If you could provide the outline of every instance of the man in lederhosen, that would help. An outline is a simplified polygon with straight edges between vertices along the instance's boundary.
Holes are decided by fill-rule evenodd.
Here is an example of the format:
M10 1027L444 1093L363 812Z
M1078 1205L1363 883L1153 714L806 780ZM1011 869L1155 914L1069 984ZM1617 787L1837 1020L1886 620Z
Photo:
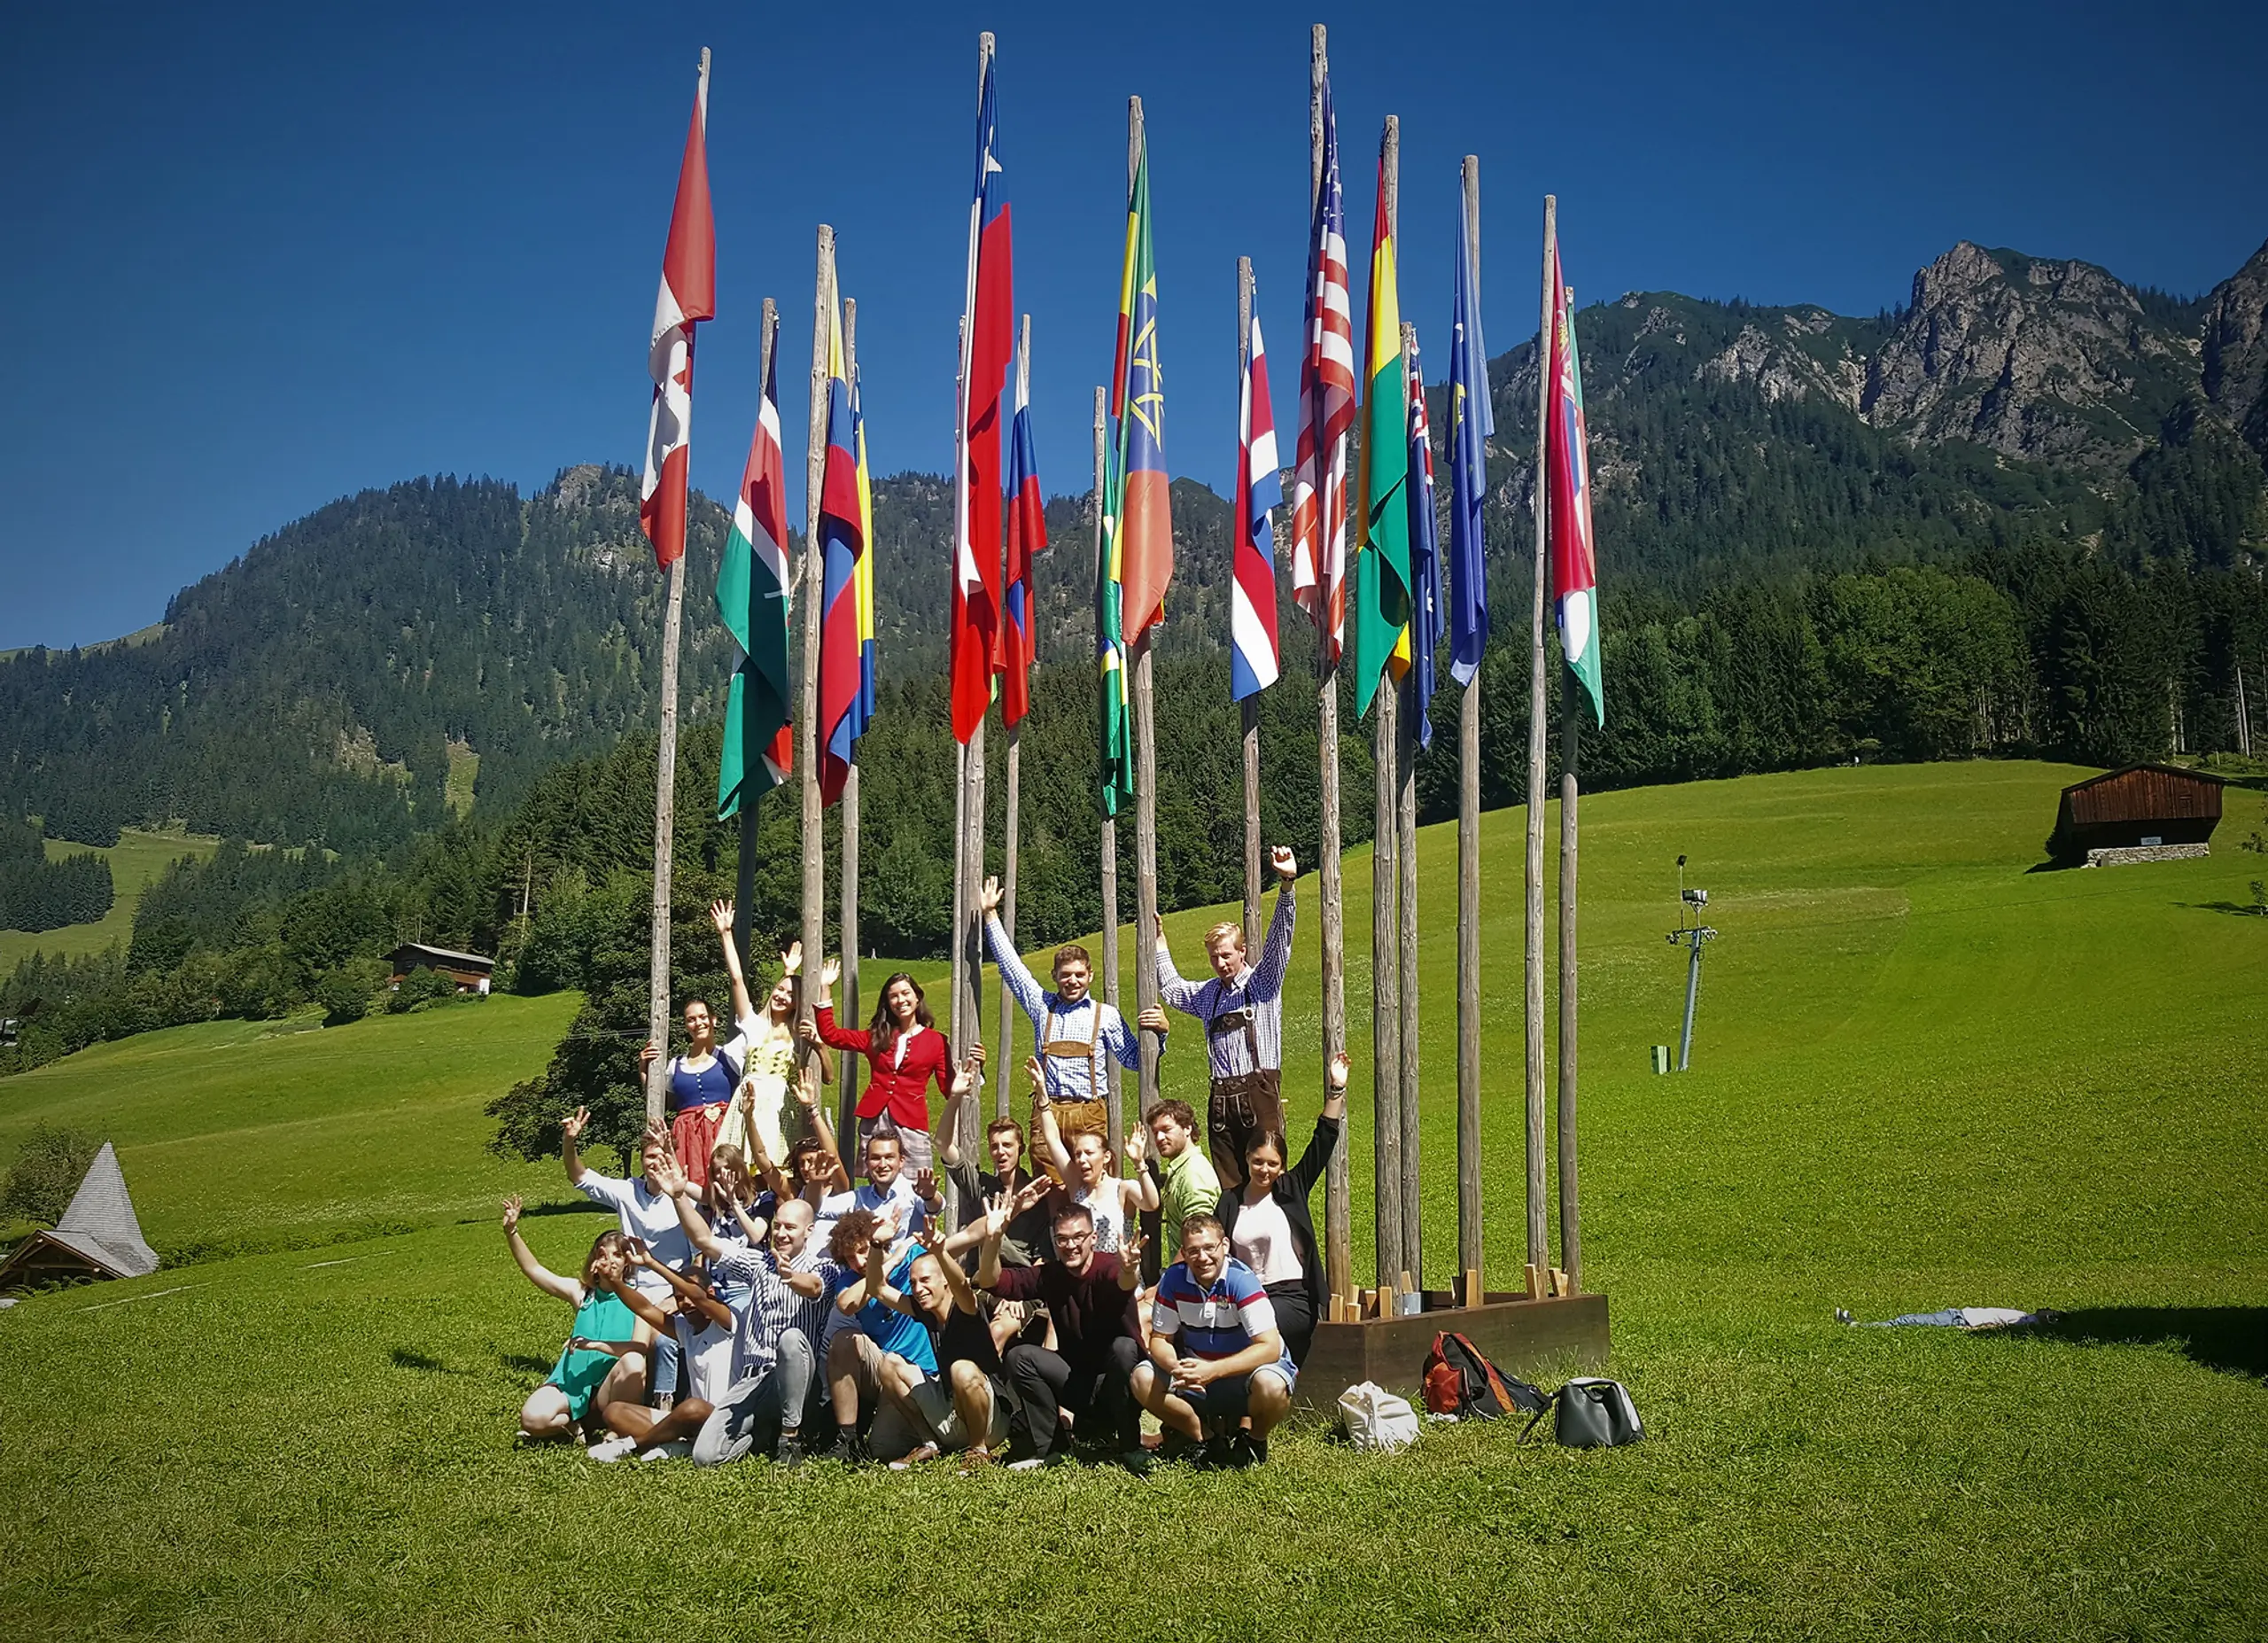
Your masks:
M1004 987L1014 996L1033 1026L1045 1096L1054 1107L1065 1144L1084 1129L1107 1134L1105 1056L1113 1057L1128 1071L1139 1071L1138 1039L1117 1009L1092 996L1092 966L1085 948L1072 943L1057 949L1052 966L1053 990L1043 990L1021 961L998 915L1003 894L997 878L987 878L980 895L987 942ZM1165 1035L1170 1027L1163 1008L1153 1006L1137 1019L1139 1027Z
M1257 1134L1282 1130L1284 1119L1280 1091L1282 986L1288 966L1294 922L1295 860L1292 850L1279 845L1271 851L1271 866L1280 880L1277 903L1257 966L1247 962L1246 932L1239 923L1223 922L1207 931L1206 946L1214 977L1200 984L1184 980L1174 969L1160 921L1154 931L1157 981L1164 1003L1199 1018L1206 1026L1210 1086L1207 1143L1223 1187L1233 1191L1243 1183L1245 1149Z

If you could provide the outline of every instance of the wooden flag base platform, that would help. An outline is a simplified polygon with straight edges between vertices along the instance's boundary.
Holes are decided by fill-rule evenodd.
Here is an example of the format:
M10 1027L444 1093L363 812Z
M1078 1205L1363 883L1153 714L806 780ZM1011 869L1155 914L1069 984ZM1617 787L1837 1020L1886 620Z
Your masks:
M1463 1334L1501 1369L1529 1378L1549 1370L1604 1368L1610 1351L1608 1298L1600 1293L1534 1299L1517 1292L1490 1292L1481 1306L1460 1307L1449 1291L1425 1291L1425 1310L1418 1313L1320 1322L1299 1378L1294 1406L1308 1412L1334 1413L1340 1394L1364 1380L1404 1393L1418 1385L1435 1334L1447 1331Z

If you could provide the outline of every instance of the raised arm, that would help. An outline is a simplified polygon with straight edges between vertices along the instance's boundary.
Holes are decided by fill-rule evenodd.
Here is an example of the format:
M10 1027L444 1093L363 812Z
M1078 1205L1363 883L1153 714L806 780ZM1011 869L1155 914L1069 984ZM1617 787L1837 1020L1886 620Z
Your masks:
M1346 1051L1336 1052L1326 1071L1327 1097L1317 1120L1313 1136L1297 1164L1286 1175L1299 1196L1305 1199L1322 1175L1340 1139L1349 1062Z
M713 901L709 913L722 946L725 969L730 984L734 1023L737 1025L752 1018L755 1011L747 985L734 935L735 909L732 901L720 899Z
M666 1162L655 1179L660 1190L671 1197L681 1225L695 1250L711 1261L721 1258L726 1247L717 1239L706 1214L703 1212L689 1180L674 1158Z
M818 1086L812 1063L807 1062L799 1071L796 1090L797 1101L804 1112L806 1123L831 1162L832 1173L828 1180L830 1191L845 1192L852 1190L853 1180L842 1161L833 1126L819 1110L817 1103ZM781 1193L782 1202L790 1194Z
M1044 1019L1045 1013L1045 993L1014 949L1014 942L997 915L1003 898L998 878L988 877L980 893L980 906L985 916L986 944L996 964L1002 986L1010 993L1027 1016L1037 1024Z
M1278 895L1262 951L1247 989L1249 997L1267 999L1279 995L1290 957L1295 919L1294 884L1297 867L1291 850L1278 845L1273 852L1272 865L1279 878Z
M979 1299L967 1274L948 1248L941 1247L932 1252L938 1262L956 1308L964 1314L974 1314L979 1311Z
M1035 1055L1026 1062L1026 1071L1032 1082L1034 1101L1033 1141L1041 1156L1060 1171L1068 1171L1071 1158L1062 1139L1052 1103L1044 1088L1044 1072L1038 1057Z
M516 1195L502 1201L502 1226L509 1248L520 1270L537 1289L572 1305L579 1304L582 1296L578 1284L544 1267L523 1240L517 1227L524 1202Z
M886 1266L889 1250L879 1229L870 1246L862 1281L865 1294L891 1310L917 1319L921 1317L920 1311L905 1294L888 1282Z
M1195 1001L1201 989L1201 984L1189 982L1181 977L1173 964L1162 927L1162 920L1161 916L1153 921L1153 933L1155 975L1161 1001L1166 1006L1193 1015Z
M579 1157L579 1142L589 1122L587 1108L579 1107L576 1111L562 1119L563 1158L567 1178L571 1185L580 1186L587 1171Z
M971 1224L981 1230L981 1245L978 1268L974 1282L977 1289L990 1289L998 1283L1001 1273L999 1256L1001 1242L1014 1202L1007 1193L997 1195L987 1203L984 1214Z
M681 1299L690 1301L711 1323L730 1328L735 1321L730 1311L702 1287L683 1277L664 1263L655 1258L641 1242L634 1242L634 1260L638 1265L661 1276Z

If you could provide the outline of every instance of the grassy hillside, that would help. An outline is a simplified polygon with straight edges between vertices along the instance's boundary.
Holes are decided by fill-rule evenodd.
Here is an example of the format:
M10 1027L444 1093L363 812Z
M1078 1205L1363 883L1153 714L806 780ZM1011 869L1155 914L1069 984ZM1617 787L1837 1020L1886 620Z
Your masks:
M577 1636L699 1627L836 1635L924 1622L936 1635L2097 1638L2256 1637L2268 1577L2256 1503L2268 1489L2268 1127L2257 1102L2268 921L2233 915L2259 865L2233 849L2257 799L2234 798L2221 853L2205 862L2029 875L2067 769L1992 765L1833 771L1610 795L1585 802L1583 1190L1587 1277L1613 1298L1616 1362L1652 1434L1636 1449L1588 1454L1529 1446L1495 1429L1432 1429L1409 1458L1366 1460L1304 1431L1261 1474L989 1477L594 1467L575 1452L513 1452L509 1414L555 1355L568 1317L512 1272L489 1215L508 1185L568 1208L555 1164L506 1170L479 1153L478 1096L538 1064L568 1001L509 1001L279 1041L162 1034L171 1057L129 1069L118 1045L0 1085L0 1126L104 1106L153 1236L253 1243L393 1219L427 1229L314 1251L279 1250L33 1300L0 1316L0 1491L70 1505L0 1526L0 1625L22 1635ZM1519 812L1489 817L1487 1140L1491 1268L1508 1276L1518 1242ZM1425 835L1428 1270L1444 1276L1452 1242L1452 836ZM1713 898L1694 1071L1653 1078L1645 1047L1674 1035L1683 968L1665 941L1680 851ZM2023 1338L1843 1328L1836 1304L1868 1316L1966 1304L2065 1308L2065 1326ZM1289 1033L1299 1112L1313 1110L1315 924L1309 878ZM1353 1122L1358 1269L1367 1265L1369 1110L1359 1064ZM564 1266L604 1222L545 1212L531 1241ZM1195 1091L1198 1063L1185 1029L1167 1058L1169 1090ZM1348 862L1349 935L1367 932L1367 860ZM121 1566L113 1553L159 1522L170 1554ZM1349 954L1350 1019L1367 1021L1367 954ZM1177 954L1194 964L1201 913L1169 922Z
M74 957L102 951L114 942L122 945L131 940L133 914L145 886L170 862L184 855L208 858L217 847L218 837L125 828L117 845L105 849L49 838L44 845L50 859L90 851L109 860L116 897L110 913L101 920L35 933L0 930L0 971L11 970L18 962L35 952Z

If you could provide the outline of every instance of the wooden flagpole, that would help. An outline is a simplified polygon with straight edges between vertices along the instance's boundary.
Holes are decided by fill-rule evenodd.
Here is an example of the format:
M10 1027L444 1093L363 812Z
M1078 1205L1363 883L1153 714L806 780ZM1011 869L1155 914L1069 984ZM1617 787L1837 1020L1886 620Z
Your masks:
M829 372L828 332L836 299L834 236L831 225L818 227L812 364L807 446L807 500L803 609L802 824L803 878L801 900L802 936L805 974L815 978L824 960L824 889L825 848L819 775L819 689L824 571L819 529L827 440ZM804 1013L811 1013L815 986L805 987Z
M1259 785L1259 698L1256 693L1239 702L1245 813L1244 854L1245 884L1243 922L1248 941L1260 940L1262 910L1262 846ZM1254 285L1251 259L1238 258L1239 296L1238 393L1240 405L1250 365ZM1241 541L1246 521L1235 521L1236 540ZM1240 438L1249 432L1240 429Z
M1546 795L1546 722L1548 709L1544 640L1546 591L1549 577L1547 538L1547 427L1552 301L1551 270L1556 227L1556 197L1545 196L1542 318L1537 340L1538 409L1533 495L1534 551L1531 641L1531 678L1525 876L1526 1086L1525 1117L1526 1261L1539 1273L1550 1266L1546 1213L1547 1179L1544 1092L1543 846Z
M1021 726L1006 728L1002 925L1012 947L1018 940L1016 904L1018 881ZM994 1110L997 1117L1007 1117L1011 1087L1015 1004L1011 992L1004 985L999 988L998 1068L994 1078ZM1021 319L1015 359L1016 403L1021 404L1029 395L1030 317L1027 313ZM1027 593L1027 625L1035 620L1034 603ZM1004 585L1003 625L1006 621ZM1021 654L1014 665L1022 667Z
M1398 819L1396 772L1399 759L1398 686L1382 675L1376 684L1372 709L1375 806L1372 866L1371 961L1373 1027L1376 1252L1379 1289L1398 1288L1409 1261L1403 1247L1399 932L1396 918ZM1381 177L1389 240L1398 212L1399 117L1389 114L1385 122ZM1357 374L1368 373L1368 359L1357 362ZM1351 504L1368 510L1366 495ZM1361 419L1368 438L1368 416Z
M964 751L956 883L952 1049L955 1057L966 1056L983 1041L982 985L983 941L976 905L983 873L985 826L986 723L981 717ZM976 1102L967 1102L959 1114L962 1148L974 1155L981 1131ZM996 44L989 30L979 35L979 93ZM975 384L962 380L957 397L963 432ZM997 565L999 542L972 543L973 551L990 556ZM969 484L966 446L960 450L960 486ZM964 360L974 345L973 332L964 339ZM959 1206L956 1216L967 1214L967 1207ZM974 324L972 315L963 323Z
M1564 669L1562 704L1561 835L1559 900L1559 1047L1557 1111L1557 1149L1560 1227L1560 1262L1573 1289L1581 1291L1581 1265L1577 1162L1577 1072L1578 993L1577 983L1578 804L1579 690L1572 667Z
M1399 685L1396 781L1400 1063L1399 1074L1403 1265L1422 1289L1424 1280L1422 1242L1421 1156L1418 888L1415 773L1418 721L1428 705L1418 700L1414 664ZM1404 323L1402 337L1406 381L1414 379L1418 353L1416 326ZM1405 481L1412 496L1418 494L1421 473L1412 470ZM1418 640L1414 599L1410 638Z
M1323 1064L1326 1068L1346 1047L1344 977L1344 930L1337 663L1329 654L1327 628L1319 635L1317 673L1319 743L1319 837L1317 858L1320 940L1319 971ZM1334 1148L1325 1174L1325 1265L1331 1294L1352 1298L1355 1293L1351 1251L1351 1173L1348 1144ZM1324 90L1328 77L1326 27L1318 23L1310 29L1310 214L1321 201L1324 184ZM1330 529L1326 500L1318 491L1323 531Z
M755 894L755 873L758 852L758 802L746 792L750 773L761 768L767 744L757 734L744 695L743 733L741 751L743 790L739 806L739 848L735 887L735 920L734 938L744 976L755 974L750 966L753 930L752 910ZM774 298L763 299L758 384L770 383L772 363L777 345L778 311ZM743 692L749 681L743 677Z
M673 830L680 635L686 552L681 550L668 572L660 683L661 709L656 761L654 868L649 931L649 1039L663 1051L648 1066L646 1080L646 1113L649 1123L662 1119L667 1083L672 969L672 899L673 885ZM709 48L702 48L696 106L705 110L711 58ZM687 328L688 365L693 347L691 327ZM685 521L689 525L689 486Z
M1458 1097L1457 1142L1458 1271L1464 1274L1482 1274L1485 1269L1480 1131L1480 669L1477 667L1462 691L1459 728L1459 762L1457 993ZM1479 292L1480 182L1478 157L1467 155L1463 163L1462 183L1472 264L1465 272L1470 290ZM1463 1296L1466 1306L1480 1304L1486 1295L1485 1277ZM1480 575L1479 565L1459 569ZM1476 559L1485 557L1476 542Z
M1136 861L1138 900L1136 996L1138 1011L1146 1011L1161 1001L1153 952L1158 915L1156 813L1156 762L1153 675L1153 626L1146 627L1131 648L1133 716L1136 747ZM1161 1047L1155 1034L1139 1031L1138 1110L1145 1118L1159 1099L1158 1062ZM1141 98L1129 98L1128 188L1130 196L1143 151L1145 128Z
M840 803L841 856L839 866L839 938L841 945L841 1022L854 1028L859 1022L859 922L860 771L855 758L848 767ZM836 1057L840 1077L838 1129L848 1133L855 1125L858 1060L854 1055ZM847 381L855 389L857 380L856 300L843 300L843 342ZM874 553L874 544L864 543L863 552ZM855 602L855 586L849 591Z
M1099 825L1101 971L1104 1000L1114 1009L1119 1008L1121 993L1116 824L1115 816L1104 815ZM1104 520L1107 478L1107 390L1099 385L1094 391L1093 452L1095 536L1095 566L1098 588L1105 571L1106 532ZM1117 1157L1123 1139L1119 1064L1115 1055L1103 1058L1107 1092L1107 1126L1114 1159Z

